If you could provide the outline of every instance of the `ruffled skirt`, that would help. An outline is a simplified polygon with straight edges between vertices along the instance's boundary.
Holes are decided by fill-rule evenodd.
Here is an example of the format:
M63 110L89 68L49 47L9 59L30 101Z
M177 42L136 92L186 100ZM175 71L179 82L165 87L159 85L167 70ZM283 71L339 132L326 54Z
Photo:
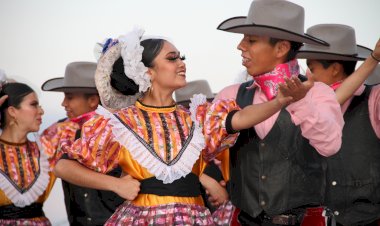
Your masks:
M206 207L194 204L188 204L176 203L163 205L143 207L144 206L136 206L128 202L126 202L119 206L115 212L105 224L106 226L125 225L139 226L156 225L160 225L164 226L171 225L196 225L203 226L220 225L227 226L231 224L232 216L235 209L231 202L227 202L222 205L211 215L210 211Z
M45 217L38 217L40 218L24 219L0 219L0 226L51 226L51 222Z

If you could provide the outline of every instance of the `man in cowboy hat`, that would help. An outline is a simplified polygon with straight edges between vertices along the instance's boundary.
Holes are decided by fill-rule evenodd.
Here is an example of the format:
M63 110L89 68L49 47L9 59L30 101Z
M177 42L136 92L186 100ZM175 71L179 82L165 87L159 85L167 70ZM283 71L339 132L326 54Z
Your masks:
M59 150L59 141L62 136L69 137L74 140L80 137L80 130L83 123L93 116L100 102L98 92L95 85L94 76L97 64L92 62L72 62L67 65L64 77L54 78L45 82L42 86L42 91L55 91L64 93L64 99L61 105L66 109L67 118L59 121L48 128L44 131L41 137L42 142L49 145L56 146L55 150ZM66 209L70 225L103 225L106 220L112 215L118 205L125 201L113 192L91 189L74 185L76 171L85 170L71 163L70 167L65 167L61 160L69 161L67 155L63 155L54 168L64 167L63 171L65 175L56 175L65 179L62 182L64 194ZM109 174L119 177L122 169L118 168ZM94 171L88 170L88 176ZM62 154L57 151L59 157ZM61 134L63 130L66 134ZM87 178L81 178L82 181Z
M338 101L341 101L340 92L345 88L343 84L348 82L351 87L356 83L359 88L348 93L351 98L341 102L345 124L343 130L342 146L339 153L327 159L327 186L325 200L325 205L332 210L339 225L377 225L380 216L380 130L378 116L380 105L378 101L380 97L380 85L362 85L363 81L378 64L380 57L380 41L373 52L369 49L356 44L355 32L352 27L340 24L319 24L308 28L307 33L329 42L330 46L326 47L313 46L305 44L298 53L297 57L307 59L307 64L315 80L323 82L337 92ZM355 70L356 62L367 59L356 72ZM359 82L355 81L356 77L362 78Z
M303 83L290 83L286 78L299 76L299 66L294 57L303 43L326 46L325 42L312 36L304 34L304 11L303 7L284 0L254 0L251 5L247 17L236 17L228 19L218 26L219 30L236 33L245 34L238 46L243 58L242 63L254 80L230 86L218 93L216 99L225 98L234 98L242 108L248 105L262 103L272 99L277 93L278 83L286 81L290 87L295 86L312 87L304 98L291 104L268 119L253 128L241 131L236 143L230 150L230 166L231 202L240 210L238 219L242 225L299 225L307 208L318 206L323 202L325 187L325 172L326 164L325 157L335 154L340 148L343 123L340 107L332 90L325 84L309 80ZM230 123L227 119L225 128L230 128Z

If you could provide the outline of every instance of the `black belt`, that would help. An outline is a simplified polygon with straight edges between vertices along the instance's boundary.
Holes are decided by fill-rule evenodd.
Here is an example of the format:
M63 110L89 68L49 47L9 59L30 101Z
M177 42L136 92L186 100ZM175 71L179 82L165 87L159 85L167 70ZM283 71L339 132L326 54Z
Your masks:
M198 197L201 193L200 186L199 177L192 173L191 173L184 177L180 178L169 184L165 184L161 181L153 177L146 179L142 180L140 186L140 194L153 194L161 196L169 196L192 197Z
M30 218L43 217L45 216L42 208L42 204L40 203L31 203L33 204L23 207L18 207L12 204L13 205L0 206L0 218L3 219L15 219Z
M284 225L295 225L299 224L302 220L303 215L285 214L270 216L263 212L259 215L257 217L253 217L241 210L238 216L238 219L242 226L243 225L256 225L254 224L260 225L265 222L269 222L273 224Z

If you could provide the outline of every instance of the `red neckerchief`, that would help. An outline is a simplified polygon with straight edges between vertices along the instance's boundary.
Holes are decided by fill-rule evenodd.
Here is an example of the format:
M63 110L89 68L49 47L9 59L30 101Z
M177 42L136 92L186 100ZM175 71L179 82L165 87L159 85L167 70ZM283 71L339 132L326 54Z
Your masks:
M80 127L82 127L82 125L96 114L95 111L91 111L93 112L89 112L81 115L75 118L70 119L70 121L75 122L75 123L79 124Z
M338 89L341 85L343 81L344 80L339 80L341 81L338 81L330 85L331 89L332 88L335 92L337 88Z
M283 83L285 77L288 78L297 77L299 74L299 67L298 62L297 60L293 60L286 63L281 64L277 65L273 71L257 76L253 78L257 86L258 85L259 86L266 96L268 100L272 99L277 95L278 91L278 84Z

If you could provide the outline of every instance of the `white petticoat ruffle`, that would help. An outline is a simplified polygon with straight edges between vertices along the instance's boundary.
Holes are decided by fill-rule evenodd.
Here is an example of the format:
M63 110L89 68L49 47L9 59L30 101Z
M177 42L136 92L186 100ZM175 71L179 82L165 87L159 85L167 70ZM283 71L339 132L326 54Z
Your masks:
M194 125L192 135L189 136L185 143L189 145L184 145L179 155L171 162L167 164L155 154L154 150L149 151L149 145L131 129L127 127L114 115L103 107L99 106L96 112L105 118L110 120L109 122L112 127L112 132L118 142L126 148L126 149L139 164L144 167L159 180L163 181L164 184L172 183L174 181L189 174L192 170L193 166L198 159L201 152L206 147L204 137L200 127Z

